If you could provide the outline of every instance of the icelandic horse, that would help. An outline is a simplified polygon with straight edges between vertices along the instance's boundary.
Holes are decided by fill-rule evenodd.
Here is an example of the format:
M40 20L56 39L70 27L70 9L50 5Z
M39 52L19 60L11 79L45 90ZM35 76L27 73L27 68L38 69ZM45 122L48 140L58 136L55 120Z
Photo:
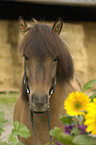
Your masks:
M76 90L81 90L76 77L74 74L74 68L73 61L68 48L65 42L63 42L59 36L60 33L62 29L63 23L62 19L60 18L55 22L52 28L47 25L43 24L35 23L35 25L33 26L29 26L20 16L19 21L19 26L20 30L24 36L24 38L21 43L19 47L20 50L24 59L24 75L22 81L22 85L20 95L15 105L14 112L14 121L18 121L21 123L25 124L27 126L31 133L31 137L27 138L27 139L20 137L18 137L20 141L24 143L26 145L36 145L36 144L32 128L30 113L30 109L32 111L34 118L34 128L37 141L39 145L43 145L49 141L48 121L47 116L47 110L50 109L50 127L52 130L55 126L59 127L64 128L64 126L60 120L60 114L63 115L66 113L64 109L64 102L66 98L67 98L69 93Z

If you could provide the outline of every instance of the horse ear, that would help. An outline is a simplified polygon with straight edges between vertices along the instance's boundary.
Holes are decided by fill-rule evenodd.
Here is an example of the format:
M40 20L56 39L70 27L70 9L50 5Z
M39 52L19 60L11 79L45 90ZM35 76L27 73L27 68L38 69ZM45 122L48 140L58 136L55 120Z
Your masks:
M20 15L19 20L18 22L20 31L24 34L28 29L28 28L27 24L21 16Z
M63 25L63 21L61 17L59 18L58 19L54 24L52 28L52 29L55 33L59 35L62 29Z

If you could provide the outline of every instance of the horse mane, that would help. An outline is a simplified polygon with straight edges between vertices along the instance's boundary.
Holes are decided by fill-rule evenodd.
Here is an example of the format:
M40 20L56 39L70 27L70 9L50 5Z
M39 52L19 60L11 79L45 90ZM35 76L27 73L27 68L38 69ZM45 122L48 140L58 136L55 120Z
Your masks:
M69 52L69 50L65 42L63 42L60 38L49 26L41 24L37 24L30 28L21 43L19 47L20 51L30 59L34 58L39 59L37 60L41 62L43 61L48 57L52 57L54 61L55 56L56 58L57 56L57 72L56 77L57 75L57 80L62 83L64 83L64 81L68 81L68 82L73 78L74 70L73 61L71 56ZM24 89L24 87L21 88Z

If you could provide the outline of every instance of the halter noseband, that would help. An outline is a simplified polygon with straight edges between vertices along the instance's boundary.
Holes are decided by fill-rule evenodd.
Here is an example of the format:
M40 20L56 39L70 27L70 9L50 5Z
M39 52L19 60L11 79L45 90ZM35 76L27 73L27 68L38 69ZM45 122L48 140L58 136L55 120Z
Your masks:
M26 92L29 96L30 92L30 90L28 84L28 79L26 73L26 66L25 57L24 59L24 83L26 91ZM32 111L30 107L30 111L31 121L33 133L36 143L36 145L38 145L38 144L35 132L34 127L34 122L33 119L34 121L33 117L33 113L39 113L41 112L34 112L33 109ZM56 84L56 76L55 76L52 83L51 87L49 91L49 96L51 96L54 92ZM48 125L48 129L50 132L50 107L48 106L47 113ZM52 143L52 139L50 135L49 134L50 140L51 145ZM46 111L42 112L41 113L45 113Z

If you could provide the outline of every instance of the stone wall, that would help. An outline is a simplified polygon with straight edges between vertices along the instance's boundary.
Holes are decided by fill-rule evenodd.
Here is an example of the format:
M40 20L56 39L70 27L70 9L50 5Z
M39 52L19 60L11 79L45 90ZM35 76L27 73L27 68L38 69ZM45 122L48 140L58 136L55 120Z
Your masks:
M75 68L75 72L78 76L83 84L87 81L96 78L96 66L95 68L96 62L96 23L91 23L85 22L87 23L64 23L63 30L61 34L61 37L66 40L66 41L69 46L74 62ZM18 45L22 38L18 30L18 26L17 21L7 20L0 20L0 91L7 91L12 90L14 91L19 90L22 78L23 66L23 59L19 53L18 49ZM53 23L49 23L47 22L48 25L52 26Z
M0 91L15 90L13 91L18 90L19 86L20 86L22 71L23 67L22 69L22 61L20 56L18 52L17 45L18 47L18 39L19 35L17 23L16 21L1 21L0 19Z
M83 85L86 81L88 81L92 79L96 78L96 66L95 68L96 60L96 23L93 23L89 22L91 23L86 22L86 23L67 24L65 26L65 31L67 35L68 39L68 43L71 50L71 53L73 57L75 66L76 73L79 77Z

